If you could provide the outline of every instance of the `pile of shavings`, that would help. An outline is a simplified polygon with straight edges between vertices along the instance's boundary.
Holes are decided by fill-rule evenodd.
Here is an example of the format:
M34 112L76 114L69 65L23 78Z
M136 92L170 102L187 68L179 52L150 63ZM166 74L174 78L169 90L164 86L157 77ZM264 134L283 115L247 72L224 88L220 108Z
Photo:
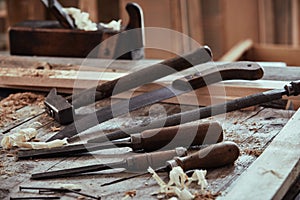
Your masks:
M72 7L68 8L63 8L64 11L73 18L76 26L79 29L87 31L97 31L98 29L97 24L93 22L90 18L90 17L89 13L81 11L80 9ZM120 31L121 29L121 20L115 21L117 20L112 20L112 21L106 24L107 23L99 23L101 27L102 26L104 28L110 29L114 31Z
M178 166L179 167L174 167L170 172L169 177L170 179L168 183L166 184L151 167L148 168L148 172L152 174L152 176L156 181L160 187L159 191L157 191L161 194L164 194L165 196L176 196L181 200L191 200L195 198L196 196L190 192L189 188L188 188L190 184L194 181L197 181L197 184L200 185L201 189L200 188L200 193L205 193L205 189L208 185L207 181L205 177L208 171L204 170L195 170L191 177L188 177L184 172L182 168ZM172 199L176 199L177 198L173 197Z
M12 147L17 147L29 149L41 149L59 147L64 145L67 144L67 139L59 140L61 139L54 140L50 142L37 142L31 141L32 139L36 137L38 133L36 129L37 128L30 127L28 128L21 129L16 132L10 134L4 135L3 139L1 141L1 145L4 149L8 150L14 148Z

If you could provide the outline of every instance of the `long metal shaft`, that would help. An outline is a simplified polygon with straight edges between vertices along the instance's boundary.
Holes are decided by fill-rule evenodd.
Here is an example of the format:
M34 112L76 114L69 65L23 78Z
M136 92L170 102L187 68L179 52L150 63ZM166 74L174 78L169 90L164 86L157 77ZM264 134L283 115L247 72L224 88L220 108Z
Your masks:
M136 133L141 132L148 129L160 128L164 123L164 127L173 126L186 123L197 120L202 119L213 116L226 113L240 109L268 102L282 98L282 96L287 94L287 91L283 89L273 90L244 97L227 102L220 104L199 108L189 111L177 114L172 115L165 118L160 119L153 121L149 124L142 125L120 130L110 133L103 135L101 141L101 136L97 138L98 142L110 140L114 140L123 138L128 137L128 135Z
M85 153L101 150L112 148L121 147L126 147L131 145L125 142L109 142L111 143L106 143L99 144L93 143L84 144L70 145L59 147L48 149L42 149L22 150L18 151L18 159L39 158L60 157L65 157L72 156L80 154Z
M85 173L100 171L117 168L122 168L126 167L126 162L124 159L123 161L107 164L98 164L87 166L72 168L60 170L45 172L40 173L32 174L31 179L37 179L56 178L72 176L80 174Z

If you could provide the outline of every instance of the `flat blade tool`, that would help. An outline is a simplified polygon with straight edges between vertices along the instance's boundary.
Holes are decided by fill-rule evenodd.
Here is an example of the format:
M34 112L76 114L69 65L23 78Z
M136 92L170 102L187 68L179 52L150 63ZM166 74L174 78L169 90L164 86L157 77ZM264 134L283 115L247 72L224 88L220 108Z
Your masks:
M178 157L172 160L167 161L165 165L159 168L155 169L156 172L168 172L172 170L172 168L179 166L185 171L193 170L198 169L208 169L221 167L226 165L233 164L237 159L239 157L240 151L236 143L227 141L220 143L211 145L196 152L190 155L183 157ZM148 174L148 172L144 173L136 174L129 177L118 179L114 181L102 184L101 187L106 186L114 184L134 178L144 175Z
M100 171L111 169L120 168L124 168L130 172L145 172L150 165L154 169L155 169L159 172L166 172L170 171L174 167L179 166L185 171L197 169L205 169L221 167L226 165L231 164L239 157L239 149L237 145L232 142L228 141L216 144L213 144L194 153L190 155L183 157L179 157L179 156L171 158L169 156L165 156L162 152L157 152L139 155L136 155L123 161L104 165L102 164L86 166L46 172L32 174L31 179L43 179L58 178L62 177L75 176L84 173ZM148 173L142 173L137 176L143 175ZM107 183L100 186L109 185ZM170 155L174 157L174 154ZM182 153L181 156L185 156Z
M187 149L179 147L173 150L155 152L151 153L147 153L135 155L121 161L107 164L98 164L73 168L66 169L46 172L32 174L31 179L43 179L56 178L72 176L84 173L94 172L101 171L118 168L124 168L128 170L133 172L146 170L150 166L154 167L152 168L157 168L163 165L166 161L174 158L175 157L179 157L187 155Z
M194 146L212 144L223 141L223 133L222 126L217 122L203 122L201 123L195 123L159 129L148 130L140 133L133 134L129 137L123 140L117 141L113 141L105 143L99 144L95 139L94 143L71 145L63 146L50 149L28 150L19 150L17 155L19 160L20 159L39 158L52 157L71 156L75 156L79 154L91 152L105 149L123 147L131 147L134 152L150 152L158 150L164 150L171 149L175 148L179 146L187 148Z

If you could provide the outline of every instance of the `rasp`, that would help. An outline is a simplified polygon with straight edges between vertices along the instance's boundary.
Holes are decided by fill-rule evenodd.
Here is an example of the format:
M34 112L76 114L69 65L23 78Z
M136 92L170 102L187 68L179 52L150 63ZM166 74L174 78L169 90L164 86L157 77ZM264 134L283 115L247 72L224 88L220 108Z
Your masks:
M180 95L210 84L225 80L239 79L248 80L255 80L260 79L263 75L263 70L257 63L251 62L237 62L235 63L229 63L213 67L189 76L183 77L185 78L175 80L171 85L139 95L128 100L121 101L112 105L103 108L78 120L67 126L49 139L48 142L57 139L69 138L100 123L129 112L161 101L173 97Z
M281 89L276 89L268 91L247 96L223 103L199 108L192 110L168 116L164 118L158 119L153 121L149 124L144 124L120 130L100 136L87 142L95 143L93 142L105 142L109 140L115 140L125 138L129 135L151 129L159 128L164 127L175 126L179 124L183 124L201 119L207 118L213 116L230 112L244 108L269 102L283 98L283 96L296 96L300 95L300 80L298 80L286 85Z

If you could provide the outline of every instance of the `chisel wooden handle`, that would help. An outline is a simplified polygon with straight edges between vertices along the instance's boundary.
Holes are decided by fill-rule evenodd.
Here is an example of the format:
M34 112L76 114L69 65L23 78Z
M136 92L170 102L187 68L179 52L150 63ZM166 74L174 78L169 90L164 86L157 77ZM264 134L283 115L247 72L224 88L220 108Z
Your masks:
M126 171L137 172L146 171L149 166L150 166L155 169L165 165L166 161L167 161L176 157L180 157L188 155L187 154L187 149L182 147L179 147L173 150L161 151L156 152L140 154L132 156L126 159Z
M198 146L204 144L212 144L223 141L223 133L222 126L217 122L202 122L200 123L186 124L177 126L148 130L144 131L140 134L131 134L131 143L132 143L131 147L134 149L142 149L149 152L154 151L160 149L172 149L179 146L185 147L187 148L191 146Z
M95 87L85 90L77 94L72 97L73 101L72 102L75 108L92 103L96 100L99 100L110 97L113 94L117 94L131 89L154 81L158 79L166 76L189 68L193 66L211 61L212 57L211 51L208 46L204 46L194 51L181 56L178 56L161 62L131 73L120 78L110 81L104 83ZM71 100L70 98L67 100Z
M211 145L199 151L188 156L179 158L179 157L173 160L167 162L168 167L171 168L177 166L179 166L185 171L196 169L202 169L215 168L223 166L234 163L234 162L239 156L240 151L239 150L238 146L233 142L226 141L226 142L219 143Z
M172 86L178 89L186 89L191 87L195 89L221 81L226 80L240 79L245 80L256 80L262 78L264 73L260 65L254 62L235 62L217 66L211 68L198 73L193 74L180 79L175 80L172 84Z

